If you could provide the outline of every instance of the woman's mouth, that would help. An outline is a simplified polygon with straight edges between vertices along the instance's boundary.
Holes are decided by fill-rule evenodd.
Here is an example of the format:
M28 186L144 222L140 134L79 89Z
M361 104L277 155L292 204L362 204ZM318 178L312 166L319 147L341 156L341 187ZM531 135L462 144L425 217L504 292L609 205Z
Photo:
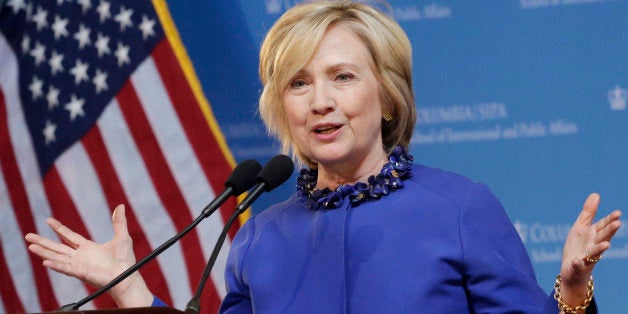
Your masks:
M339 126L323 126L316 129L315 130L316 133L319 134L329 134L335 132L338 128L339 130Z

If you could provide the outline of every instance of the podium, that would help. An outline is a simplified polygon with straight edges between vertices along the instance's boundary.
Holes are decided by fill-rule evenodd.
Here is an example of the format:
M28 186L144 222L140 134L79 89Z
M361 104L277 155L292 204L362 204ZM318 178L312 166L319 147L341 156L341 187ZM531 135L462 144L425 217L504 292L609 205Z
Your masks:
M83 314L182 314L186 312L180 310L169 307L161 307L157 306L155 307L124 308L103 309L95 310L81 310L62 312L53 312L31 313L34 314L43 314L60 313Z

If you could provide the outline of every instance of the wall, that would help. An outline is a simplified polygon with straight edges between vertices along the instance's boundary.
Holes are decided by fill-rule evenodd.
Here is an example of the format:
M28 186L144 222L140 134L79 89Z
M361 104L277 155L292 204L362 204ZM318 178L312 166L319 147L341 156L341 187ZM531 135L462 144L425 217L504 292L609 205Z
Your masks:
M549 291L559 269L563 240L589 192L600 192L602 200L599 216L628 205L628 164L625 157L628 152L628 32L628 1L581 0L455 1L390 0L388 8L408 34L413 44L414 76L419 119L410 149L417 162L457 172L489 185L502 202L524 241L535 267L541 285ZM237 160L252 158L265 162L279 150L277 144L268 138L256 112L256 101L261 90L257 77L257 55L262 37L277 17L296 2L275 0L242 0L217 3L195 3L172 1L169 6L229 145ZM628 305L625 294L628 289L628 235L623 227L595 271L597 298L601 312L617 313ZM274 192L261 197L254 210L260 211L270 204L281 200L294 190L293 179Z

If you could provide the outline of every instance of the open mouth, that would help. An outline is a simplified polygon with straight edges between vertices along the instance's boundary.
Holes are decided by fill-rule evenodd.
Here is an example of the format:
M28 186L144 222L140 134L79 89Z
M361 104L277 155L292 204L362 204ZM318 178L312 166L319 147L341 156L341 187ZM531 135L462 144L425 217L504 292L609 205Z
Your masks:
M339 129L339 126L324 126L317 129L313 131L318 134L329 134L334 132Z

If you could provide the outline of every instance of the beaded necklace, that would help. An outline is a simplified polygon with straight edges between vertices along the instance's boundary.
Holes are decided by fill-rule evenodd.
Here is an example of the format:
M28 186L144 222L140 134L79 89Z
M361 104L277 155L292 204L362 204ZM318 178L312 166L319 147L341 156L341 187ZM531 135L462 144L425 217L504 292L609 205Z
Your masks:
M341 206L343 197L348 196L352 205L356 206L363 202L376 200L403 187L403 180L412 177L412 169L413 157L407 153L405 148L401 146L396 146L388 157L388 161L383 167L378 175L373 175L368 178L368 183L358 182L354 184L343 184L332 190L328 188L320 189L316 189L316 185L318 172L316 169L301 169L300 174L297 179L297 191L298 197L306 203L307 207L313 210L326 209L335 209Z

